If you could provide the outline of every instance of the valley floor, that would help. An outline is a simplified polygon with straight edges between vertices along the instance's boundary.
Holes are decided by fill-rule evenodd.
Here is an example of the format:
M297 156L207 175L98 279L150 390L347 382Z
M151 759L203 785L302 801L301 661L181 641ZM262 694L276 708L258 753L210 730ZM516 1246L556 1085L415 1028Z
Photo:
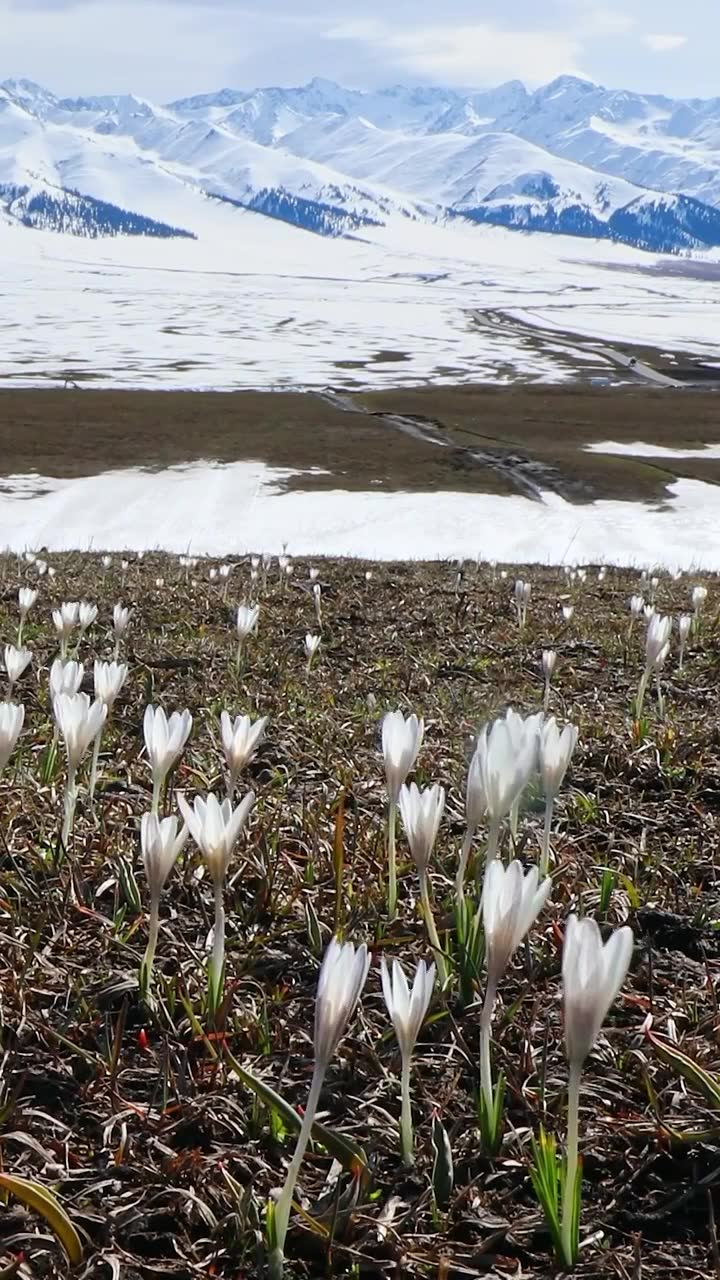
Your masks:
M285 541L295 553L398 557L476 556L511 561L585 560L714 567L720 564L720 541L716 534L720 489L720 419L717 392L633 387L463 386L368 391L202 393L80 390L0 390L0 547L58 549L93 546L117 550L159 548L229 556L253 550L278 551Z

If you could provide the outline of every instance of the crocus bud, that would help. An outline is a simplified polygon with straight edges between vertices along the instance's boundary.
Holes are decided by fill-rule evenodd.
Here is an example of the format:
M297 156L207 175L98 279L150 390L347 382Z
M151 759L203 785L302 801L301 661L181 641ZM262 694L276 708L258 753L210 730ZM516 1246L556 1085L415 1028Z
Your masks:
M141 820L141 842L143 861L146 875L152 898L159 896L172 869L187 840L188 828L184 825L178 835L178 820L175 815L160 820L155 813L145 813Z
M672 618L654 613L648 624L646 639L646 664L649 669L659 669L663 664L667 656L672 627Z
M121 640L126 634L130 623L131 610L120 603L116 603L113 612L113 628L116 639Z
M364 943L356 949L352 943L340 944L334 937L325 952L319 976L315 1008L314 1044L316 1064L326 1066L332 1057L354 1011L366 980L371 958Z
M25 618L37 600L38 592L31 588L25 587L21 587L18 592L18 598L19 610L22 618Z
M540 737L540 773L544 795L548 798L555 799L560 789L578 740L578 730L574 725L566 724L561 732L552 716L544 725Z
M61 643L65 644L78 624L79 618L79 602L63 602L58 610L54 610L52 616L55 628Z
M691 596L692 606L695 613L699 613L704 605L707 597L707 588L701 585L693 587Z
M557 659L557 652L553 650L544 650L542 654L542 668L544 677L546 681L550 681L555 670Z
M403 785L400 790L399 803L403 825L413 859L419 871L424 872L428 867L444 810L445 804L445 789L437 784L420 791L414 782L409 786Z
M630 927L624 926L614 932L603 946L601 932L594 920L570 915L566 925L562 964L566 1049L569 1062L579 1068L593 1047L603 1022L625 979L633 952L633 935Z
M692 616L688 614L682 614L678 620L678 629L681 643L685 643L687 640L691 630L692 624Z
M506 867L496 858L487 864L484 882L482 906L488 976L488 984L495 990L513 954L526 935L548 899L552 883L549 877L540 882L538 868L534 866L524 875L521 862L514 860Z
M56 721L66 749L69 769L72 773L77 769L88 748L104 724L107 714L107 707L100 701L91 702L87 694L77 693L73 695L61 694L54 699L53 708Z
M309 661L311 662L319 647L321 642L321 637L316 634L308 633L305 635L304 646L306 655Z
M8 702L0 703L0 774L4 770L14 750L24 723L25 713L24 706Z
M188 709L180 713L174 711L168 719L163 708L155 708L151 705L146 708L144 719L144 731L145 745L153 776L153 781L156 786L161 786L170 770L174 766L186 744L192 727L192 717Z
M242 604L238 607L236 621L236 628L239 640L244 641L248 636L256 631L260 612L259 606L249 606Z
M98 609L96 605L84 601L79 603L78 617L78 621L80 629L83 634L93 625L97 618Z
M424 721L413 714L406 719L401 711L386 713L382 723L382 745L388 790L391 802L397 803L400 789L414 765L422 743L424 734Z
M630 611L632 619L636 619L643 615L645 604L644 599L642 595L633 595L630 599Z

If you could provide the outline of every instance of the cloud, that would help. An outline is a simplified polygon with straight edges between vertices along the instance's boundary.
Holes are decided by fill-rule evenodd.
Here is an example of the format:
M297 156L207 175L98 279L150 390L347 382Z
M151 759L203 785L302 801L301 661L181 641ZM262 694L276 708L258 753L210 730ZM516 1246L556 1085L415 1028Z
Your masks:
M683 46L689 41L687 35L659 34L648 34L643 37L643 43L654 52L668 52L679 48Z
M324 33L327 40L354 41L373 46L388 60L404 71L459 84L497 83L501 80L518 77L532 84L540 84L564 73L578 73L578 62L583 50L582 42L571 33L545 30L505 30L486 23L430 24L394 30L381 21L362 18L335 25Z

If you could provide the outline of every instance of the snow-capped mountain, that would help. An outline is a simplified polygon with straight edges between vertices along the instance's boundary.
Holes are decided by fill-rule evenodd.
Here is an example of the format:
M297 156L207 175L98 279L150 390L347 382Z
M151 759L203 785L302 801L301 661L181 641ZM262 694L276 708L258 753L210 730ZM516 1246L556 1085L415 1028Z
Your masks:
M0 217L81 234L197 235L203 232L208 201L251 209L325 235L362 235L364 229L400 219L479 222L521 229L611 239L659 252L699 250L720 245L720 100L680 100L607 89L577 77L562 77L531 93L518 80L484 91L398 86L366 93L318 79L297 88L224 89L159 106L132 94L63 98L25 79L0 84Z

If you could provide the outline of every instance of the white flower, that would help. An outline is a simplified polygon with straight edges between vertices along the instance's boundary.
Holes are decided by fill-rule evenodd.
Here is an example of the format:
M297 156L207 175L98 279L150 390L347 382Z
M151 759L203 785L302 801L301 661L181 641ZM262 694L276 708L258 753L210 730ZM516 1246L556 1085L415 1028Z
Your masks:
M489 987L494 991L514 952L528 932L548 898L551 888L551 881L548 877L540 883L538 868L534 866L524 876L522 864L515 859L506 868L498 858L487 863L483 888L482 907Z
M550 681L555 670L557 659L557 652L553 650L544 650L542 654L542 669L546 681Z
M83 634L93 625L97 617L98 610L96 605L84 601L79 603L78 620L80 629Z
M560 731L553 716L544 725L540 735L540 750L539 757L540 773L544 795L554 800L560 790L578 739L578 729L569 723Z
M21 587L18 592L18 598L19 610L22 618L25 618L34 605L38 597L38 591L31 588L25 587Z
M20 733L24 724L25 712L24 706L4 701L0 706L0 773L4 770L14 750Z
M53 705L54 715L67 752L69 769L71 773L77 769L89 746L93 741L104 724L107 714L107 707L100 701L91 702L87 694L77 693L72 695L61 693L55 699Z
M672 627L672 617L653 614L648 624L646 639L646 664L649 669L659 669L663 664L667 656Z
M167 775L178 759L187 742L192 726L192 717L188 709L180 713L174 711L168 719L163 708L155 708L150 704L146 709L144 717L144 731L145 745L153 776L153 782L157 785L162 785Z
M630 610L632 619L637 619L643 614L645 606L645 602L642 595L633 595L630 599Z
M610 1007L614 1001L626 976L633 950L633 935L630 927L624 926L614 932L604 946L597 922L588 918L579 919L571 914L566 925L562 964L566 1049L569 1062L580 1067L592 1048Z
M32 659L32 652L24 648L18 648L13 645L6 645L4 651L4 663L11 688L20 678Z
M466 814L466 825L469 832L475 833L486 811L486 801L483 782L482 756L475 750L471 759L468 771L465 808Z
M84 663L73 661L65 661L60 658L56 658L51 665L49 681L52 701L61 694L73 695L79 692L84 676Z
M333 937L324 955L317 986L315 1013L314 1044L316 1065L325 1066L329 1063L352 1015L366 981L371 959L364 943L356 949L352 943L341 944Z
M413 714L406 719L401 711L386 713L382 723L382 744L389 797L392 803L397 803L400 789L414 765L424 737L424 721Z
M178 819L174 815L160 820L155 813L144 813L141 820L141 847L146 876L152 897L157 898L160 894L173 867L186 842L189 833L187 826L183 826L178 835Z
M52 616L54 625L61 642L66 642L78 624L80 607L78 602L63 602L58 610L54 610Z
M260 612L259 606L249 606L242 604L238 607L236 621L236 629L240 642L244 641L248 636L256 631Z
M381 977L384 1000L395 1031L402 1058L406 1060L411 1057L432 996L435 979L435 965L420 961L415 974L411 992L402 966L394 958L390 972L384 955L381 961Z
M681 643L685 643L687 640L691 630L692 624L692 615L688 614L682 614L678 619L678 629Z
M312 566L309 570L309 576L310 580L314 582L318 579L319 575L319 570Z
M321 640L321 636L312 633L308 633L305 635L304 644L305 652L307 657L311 661L320 646Z
M566 622L569 622L572 618L574 614L574 606L570 604L562 606L562 611L563 617Z
M124 637L128 630L131 614L131 610L118 602L115 604L113 612L113 628L116 639L120 640Z
M445 789L437 784L420 791L414 782L409 787L404 785L400 788L399 803L403 825L413 859L421 872L427 869L438 832L445 805Z
M233 779L242 771L252 759L263 738L269 717L264 716L254 722L246 715L236 717L234 722L227 711L222 711L220 719L220 723L222 743L229 770Z
M701 585L693 587L691 595L692 606L695 613L699 613L701 610L707 598L707 588Z
M96 660L94 666L94 686L96 698L104 703L110 711L125 683L128 673L127 663L105 662Z
M255 802L254 792L248 792L235 810L227 798L221 804L215 795L209 794L205 799L197 796L192 809L182 794L178 794L178 802L184 819L195 842L198 846L216 885L223 882L235 846Z
M491 727L485 726L478 740L477 751L480 757L480 767L487 811L491 821L498 823L509 813L515 801L519 798L536 766L537 756L537 731L525 733L520 741L517 736L517 732L508 721L500 719L494 722Z

